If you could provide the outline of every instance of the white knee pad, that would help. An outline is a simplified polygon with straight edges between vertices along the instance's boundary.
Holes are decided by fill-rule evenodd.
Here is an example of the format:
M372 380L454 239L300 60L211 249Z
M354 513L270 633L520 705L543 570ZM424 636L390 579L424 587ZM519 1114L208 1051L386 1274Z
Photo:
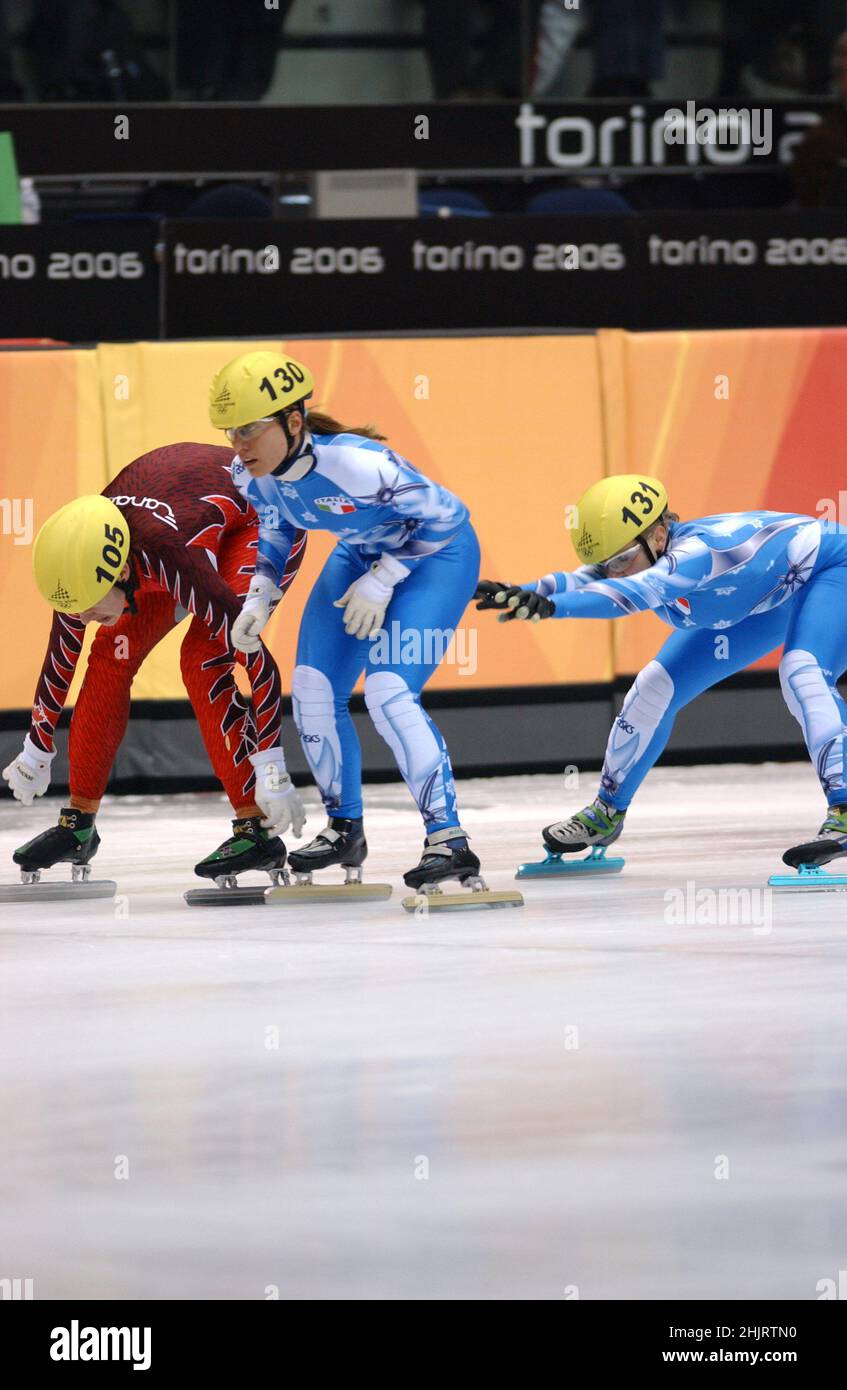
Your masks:
M342 757L335 715L335 695L328 677L322 672L307 665L297 665L294 670L292 681L292 703L294 722L300 736L304 753L323 796L340 796Z
M440 763L442 750L431 724L416 697L401 677L393 672L369 673L365 680L364 691L366 705L375 728L391 748L403 777L414 776L416 769L435 766Z
M306 665L297 665L294 669L292 681L292 700L294 719L299 732L303 733L302 720L311 727L315 722L328 721L334 724L334 711L335 699L331 684L325 673Z
M674 693L674 683L666 669L654 659L639 673L627 694L608 739L601 783L610 791L618 791L628 773L649 745L657 729L670 708Z
M643 751L648 745L671 705L674 693L674 683L666 669L654 659L639 673L627 694L620 712L615 721L609 740L608 752L614 751L619 757L623 755L627 764L633 760L625 754L634 755L636 750Z
M626 696L621 711L621 716L626 716L626 722L637 725L639 730L652 735L667 712L674 695L674 683L666 669L657 660L651 660L637 676Z
M791 713L800 724L809 747L842 734L842 720L835 693L828 682L816 657L811 653L802 649L793 649L784 653L779 668L780 683L785 702Z

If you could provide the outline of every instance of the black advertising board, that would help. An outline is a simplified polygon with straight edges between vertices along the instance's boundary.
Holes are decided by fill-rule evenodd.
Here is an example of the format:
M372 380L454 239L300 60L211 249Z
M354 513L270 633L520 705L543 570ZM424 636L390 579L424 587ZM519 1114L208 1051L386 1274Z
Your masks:
M160 278L156 256L157 224L108 222L33 226L0 226L0 338L47 337L73 342L158 337Z
M411 105L297 106L249 104L25 105L0 105L0 130L13 133L19 170L26 175L229 173L304 173L319 169L413 168L423 170L522 169L576 174L588 168L616 168L644 174L665 167L733 169L772 167L790 162L794 145L832 103L805 98L753 107L742 105L749 97L713 107L681 98L677 101L635 101L422 103ZM738 113L737 134L727 125L727 138L705 138L710 111L717 118L721 110ZM677 134L686 138L668 140L664 134L670 113Z
M839 211L767 213L695 213L545 218L430 219L413 221L167 223L165 256L167 332L172 337L482 329L587 329L618 326L633 329L818 325L842 324L847 318L847 218Z
M841 325L847 321L847 216L838 210L584 216L304 222L188 221L0 228L0 338L45 336L73 342L143 338L485 330L630 328L635 329Z

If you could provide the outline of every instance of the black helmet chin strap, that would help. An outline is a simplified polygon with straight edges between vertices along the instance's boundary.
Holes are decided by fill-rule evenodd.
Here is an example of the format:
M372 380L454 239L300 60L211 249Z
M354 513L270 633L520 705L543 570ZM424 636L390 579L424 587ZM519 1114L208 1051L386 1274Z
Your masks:
M135 571L133 559L128 555L129 574L125 580L117 580L115 586L123 592L128 605L130 614L134 615L138 612L135 595L139 585L139 581Z
M649 543L644 535L638 535L637 540L648 558L648 562L652 565L655 564L659 556L653 552Z
M643 533L636 538L647 556L648 560L651 565L656 563L659 558L666 552L668 543L670 536L670 532L668 523L664 522L666 537L664 548L660 551L654 553L649 542Z
M288 447L285 455L278 466L272 470L272 476L284 476L294 462L291 456L297 446L297 442L289 427L288 416L293 410L299 410L303 418L303 433L306 429L306 404L304 399L276 413L275 417L279 422L285 435Z

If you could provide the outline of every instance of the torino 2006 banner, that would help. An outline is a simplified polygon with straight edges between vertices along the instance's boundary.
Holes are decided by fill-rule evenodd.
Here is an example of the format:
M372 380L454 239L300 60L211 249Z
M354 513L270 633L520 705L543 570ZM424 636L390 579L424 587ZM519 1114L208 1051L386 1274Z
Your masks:
M579 494L605 473L643 471L663 478L673 507L683 518L760 507L804 512L847 522L843 443L847 430L847 329L633 334L616 330L581 336L302 340L287 345L314 370L316 401L347 425L375 423L396 450L466 501L480 536L484 577L522 583L577 564L569 528ZM31 575L31 539L48 514L78 493L98 490L131 459L157 446L176 441L222 442L205 415L209 381L217 368L248 346L242 339L196 343L101 344L95 351L0 352L0 586L0 636L5 654L0 703L5 710L25 710L30 703L49 625L49 613L37 597ZM598 682L638 670L657 651L668 630L648 613L621 623L577 621L501 625L470 607L432 686L459 691ZM331 542L313 532L298 579L271 622L268 635L285 681L291 676L300 612ZM136 698L182 698L176 631L154 650L134 684ZM250 346L286 347L278 338Z

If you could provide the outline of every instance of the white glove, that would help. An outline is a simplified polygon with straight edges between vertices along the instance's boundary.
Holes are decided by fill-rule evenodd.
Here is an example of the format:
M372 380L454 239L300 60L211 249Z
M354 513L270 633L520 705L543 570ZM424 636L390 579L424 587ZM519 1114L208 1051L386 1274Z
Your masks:
M3 771L3 776L7 781L15 798L27 806L33 804L35 797L44 795L48 788L51 774L50 766L56 750L50 753L46 753L39 749L27 734L21 753Z
M250 760L256 772L255 800L266 816L261 823L263 827L279 834L285 833L290 828L298 838L302 833L306 818L306 812L301 799L286 770L283 748L275 748L251 754Z
M260 649L259 635L269 619L272 604L282 597L282 592L268 576L256 574L252 580L240 613L233 625L231 633L232 645L241 652L252 653Z
M352 583L343 596L334 602L334 606L344 608L343 619L346 633L362 640L380 629L395 586L410 573L409 569L391 556L384 553L378 561L374 561L367 573Z

